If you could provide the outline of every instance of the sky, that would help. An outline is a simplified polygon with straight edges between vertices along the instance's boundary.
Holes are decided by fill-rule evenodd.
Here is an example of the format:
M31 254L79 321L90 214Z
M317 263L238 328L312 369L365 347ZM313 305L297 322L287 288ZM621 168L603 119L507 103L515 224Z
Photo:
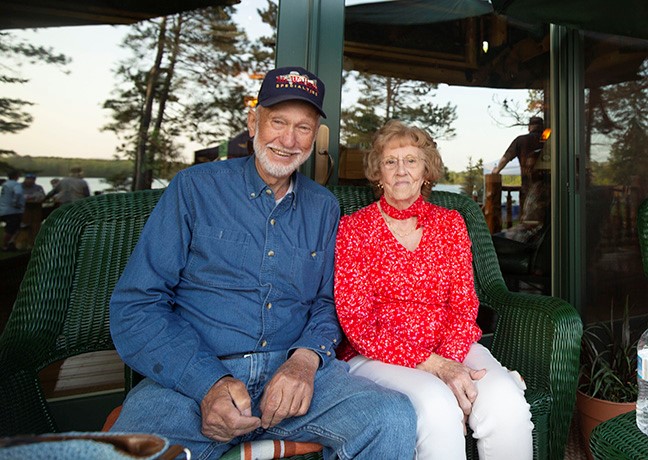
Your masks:
M0 146L4 149L14 150L20 155L107 159L113 159L116 151L117 139L113 133L100 131L110 120L110 112L101 108L103 102L110 97L114 82L113 70L119 61L128 55L119 45L128 31L128 26L81 26L19 31L13 32L28 38L33 43L52 47L56 52L63 53L72 58L72 63L67 67L69 74L54 66L40 65L24 65L19 75L29 79L28 83L20 85L0 85L0 92L3 96L25 99L35 103L28 109L34 118L33 124L27 129L15 134L0 134ZM463 171L466 167L470 156L474 163L479 159L494 165L515 137L526 132L524 127L500 128L491 118L494 91L487 89L452 87L440 84L435 101L441 105L448 101L457 106L456 137L451 140L438 140L438 146L445 164L451 171ZM262 24L255 13L258 7L265 4L265 0L243 0L236 18L252 37ZM184 160L189 162L193 161L193 151L212 146L197 144L184 140ZM526 91L499 91L499 98L512 98L524 101Z

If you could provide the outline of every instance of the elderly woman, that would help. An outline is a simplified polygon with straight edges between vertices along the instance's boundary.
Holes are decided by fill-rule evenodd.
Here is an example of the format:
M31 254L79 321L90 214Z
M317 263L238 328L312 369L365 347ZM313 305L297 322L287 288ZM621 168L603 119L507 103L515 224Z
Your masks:
M348 340L337 349L340 358L348 361L351 373L368 378L384 386L408 394L418 414L417 459L465 459L465 421L470 426L476 439L480 459L532 459L532 425L529 407L524 398L524 385L517 373L508 372L477 340L482 336L476 320L479 303L474 288L470 242L464 222L459 213L426 202L433 184L442 174L442 162L433 139L423 131L392 120L377 132L365 162L365 174L378 190L379 201L343 218L340 224L336 248L335 299L340 322Z

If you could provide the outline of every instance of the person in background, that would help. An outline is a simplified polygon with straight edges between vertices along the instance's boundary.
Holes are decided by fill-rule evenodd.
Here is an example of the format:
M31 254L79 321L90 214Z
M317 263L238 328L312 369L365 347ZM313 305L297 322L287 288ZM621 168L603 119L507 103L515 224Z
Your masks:
M72 167L70 170L70 175L61 179L51 191L46 195L45 199L55 197L55 202L57 205L61 205L73 202L90 196L90 192L88 184L83 178L83 170L79 167Z
M31 173L26 173L22 185L23 192L25 199L26 203L41 203L45 198L45 194L44 190L42 186L36 183L37 178L35 174Z
M514 139L496 166L492 171L493 174L499 174L509 162L515 158L519 161L521 172L520 211L524 210L525 202L534 183L540 181L539 173L535 169L536 163L541 154L544 144L542 138L542 134L544 130L544 120L540 117L534 116L529 119L528 128L528 133L517 137Z
M146 378L129 393L112 431L157 433L189 448L196 458L215 459L243 441L270 440L306 441L322 444L324 459L413 459L416 425L414 409L406 396L349 374L347 364L335 359L335 348L341 338L333 300L333 270L335 238L340 215L339 203L329 191L296 171L310 157L323 112L324 83L315 75L299 67L276 68L265 75L258 97L258 106L248 113L248 128L254 140L254 155L225 161L201 163L179 172L172 180L145 225L137 245L113 293L110 308L110 326L114 344L124 362Z
M22 186L18 181L20 174L17 170L13 170L8 173L8 180L3 183L0 193L0 221L5 223L2 247L2 251L12 251L16 250L14 239L20 229L21 221L25 203Z
M542 137L544 129L544 118L534 116L530 118L528 127L529 133L516 137L492 172L498 175L508 162L517 157L519 161L521 170L520 205L520 214L519 221L511 227L495 235L498 239L502 238L509 239L524 243L539 244L546 230L546 226L549 221L550 197L550 182L547 170L538 168L538 162L542 154L545 143ZM496 248L503 244L498 242Z
M34 173L26 173L22 183L22 187L25 200L25 209L22 218L21 228L22 230L19 238L17 238L16 245L22 249L28 249L32 248L36 237L40 229L43 216L42 204L45 198L45 193L43 187L36 183L37 178Z
M532 459L532 425L530 410L524 396L524 385L519 375L508 371L479 342L481 331L476 322L479 303L474 287L471 244L464 221L458 212L434 205L426 201L436 180L441 177L443 165L434 140L423 130L391 120L377 132L365 160L365 173L381 198L377 202L341 219L336 246L335 281L335 301L339 319L347 340L338 349L339 356L349 362L350 372L407 394L413 403L418 415L417 458L445 460L465 459L465 422L474 432L480 460Z

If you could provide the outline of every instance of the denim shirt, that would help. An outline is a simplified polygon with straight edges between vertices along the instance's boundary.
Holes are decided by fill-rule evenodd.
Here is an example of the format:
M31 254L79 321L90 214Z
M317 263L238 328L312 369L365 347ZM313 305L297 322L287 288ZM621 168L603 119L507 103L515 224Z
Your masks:
M334 349L341 337L333 300L333 275L335 239L340 215L338 201L328 190L298 173L293 175L293 189L277 205L273 192L260 177L252 157L242 158L193 166L178 173L168 186L144 227L139 241L113 293L110 309L112 338L124 362L140 373L199 402L216 381L229 373L219 356L250 352L285 351L287 356L293 349L304 348L317 352L324 366L334 357Z

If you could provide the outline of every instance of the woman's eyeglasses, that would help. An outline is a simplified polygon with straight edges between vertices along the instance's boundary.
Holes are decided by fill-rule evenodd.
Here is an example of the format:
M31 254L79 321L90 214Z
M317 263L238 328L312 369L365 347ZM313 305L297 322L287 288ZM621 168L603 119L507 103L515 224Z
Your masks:
M394 157L389 157L382 160L381 164L385 169L390 170L394 170L398 168L398 164L402 161L405 168L408 169L415 169L419 167L423 160L417 157L412 156L408 156L402 159Z

